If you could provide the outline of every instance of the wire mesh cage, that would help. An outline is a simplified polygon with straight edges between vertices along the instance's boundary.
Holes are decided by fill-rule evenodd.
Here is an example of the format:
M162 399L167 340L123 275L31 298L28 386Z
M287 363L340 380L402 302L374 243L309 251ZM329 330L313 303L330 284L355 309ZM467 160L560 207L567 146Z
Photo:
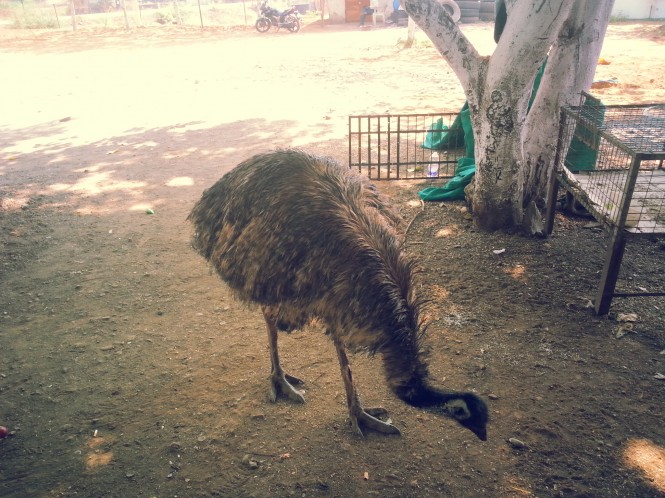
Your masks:
M590 95L584 94L580 106L562 108L556 171L559 178L574 194L577 200L589 210L597 220L611 226L616 226L635 234L665 233L665 105L624 105L606 106Z
M448 178L454 176L460 158L465 156L464 141L464 132L458 113L436 113L432 114L389 115L358 115L349 117L349 165L356 168L373 180L400 179Z
M550 187L546 231L551 234L558 188L562 186L600 222L610 229L610 237L600 281L594 303L596 314L607 314L613 297L648 296L664 296L664 292L615 293L627 236L646 235L665 235L665 104L647 105L604 105L593 96L583 92L580 105L562 108L553 180Z

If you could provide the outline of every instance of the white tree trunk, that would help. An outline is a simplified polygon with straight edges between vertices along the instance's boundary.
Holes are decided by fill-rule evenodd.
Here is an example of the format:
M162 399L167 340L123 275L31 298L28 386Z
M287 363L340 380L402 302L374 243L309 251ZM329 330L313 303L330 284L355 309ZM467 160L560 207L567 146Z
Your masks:
M543 230L542 222L546 203L547 186L552 178L560 109L561 105L575 105L579 103L580 93L591 87L612 7L613 1L606 2L576 2L557 39L549 54L546 68L536 97L525 121L524 134L522 138L524 167L520 169L518 177L518 198L522 198L522 206L516 206L517 213L524 213L523 226L533 234L542 234Z
M613 0L597 0L585 2L570 0L507 0L508 20L492 57L481 57L443 8L434 0L404 0L404 8L430 38L456 74L466 94L470 109L475 141L476 173L472 203L476 224L485 229L520 227L534 234L542 230L541 215L547 183L551 173L560 105L570 101L576 93L590 86ZM534 80L551 47L552 51L531 112L527 115Z
M409 48L413 46L415 42L416 29L417 25L411 17L408 18L407 39L405 43L405 48Z

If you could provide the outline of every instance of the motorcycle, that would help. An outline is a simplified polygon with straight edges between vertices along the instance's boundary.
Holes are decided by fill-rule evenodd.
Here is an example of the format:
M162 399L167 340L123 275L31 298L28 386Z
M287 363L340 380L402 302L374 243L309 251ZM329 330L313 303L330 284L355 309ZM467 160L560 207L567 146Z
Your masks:
M255 24L256 30L261 33L267 32L273 26L278 30L281 28L285 28L294 33L298 32L300 28L300 21L298 16L298 12L295 6L294 6L282 12L278 10L268 6L266 1L261 2L259 16Z

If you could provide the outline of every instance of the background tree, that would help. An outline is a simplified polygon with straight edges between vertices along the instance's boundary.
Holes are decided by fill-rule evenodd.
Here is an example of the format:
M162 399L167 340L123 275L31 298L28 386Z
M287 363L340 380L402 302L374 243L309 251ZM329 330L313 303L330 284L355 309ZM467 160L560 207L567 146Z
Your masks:
M548 182L551 176L557 136L559 108L564 104L576 104L579 100L579 93L590 88L614 0L575 1L571 0L508 0L496 3L505 5L507 19L494 53L489 57L481 56L441 5L435 0L403 0L406 11L429 37L460 80L468 100L475 140L476 174L471 200L475 222L479 227L490 230L518 226L532 234L542 234ZM527 114L535 76L547 57L547 63L537 94Z

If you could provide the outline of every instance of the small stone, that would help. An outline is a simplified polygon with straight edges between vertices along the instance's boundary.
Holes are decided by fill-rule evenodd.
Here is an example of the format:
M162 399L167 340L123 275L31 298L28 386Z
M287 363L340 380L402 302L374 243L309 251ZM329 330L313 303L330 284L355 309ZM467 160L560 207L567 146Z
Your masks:
M512 437L507 440L508 442L513 448L517 449L521 449L526 447L526 444L520 440Z
M255 469L258 467L258 463L254 460L252 459L250 454L245 454L242 459L242 464L251 469Z
M495 394L491 393L489 395L488 393L488 398L492 400L498 400L499 398L499 396Z

